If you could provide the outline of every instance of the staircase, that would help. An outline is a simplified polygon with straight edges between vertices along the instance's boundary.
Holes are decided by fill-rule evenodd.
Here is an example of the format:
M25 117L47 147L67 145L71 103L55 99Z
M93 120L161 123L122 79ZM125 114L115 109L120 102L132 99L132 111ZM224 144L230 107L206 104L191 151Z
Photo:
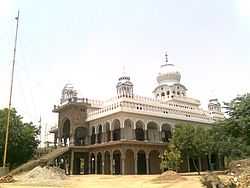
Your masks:
M10 172L9 175L15 175L15 174L31 170L36 167L40 165L40 166L44 166L58 157L62 155L68 151L69 151L69 147L60 147L58 148L53 150L49 153L43 156L39 159L33 160L31 160L23 164Z

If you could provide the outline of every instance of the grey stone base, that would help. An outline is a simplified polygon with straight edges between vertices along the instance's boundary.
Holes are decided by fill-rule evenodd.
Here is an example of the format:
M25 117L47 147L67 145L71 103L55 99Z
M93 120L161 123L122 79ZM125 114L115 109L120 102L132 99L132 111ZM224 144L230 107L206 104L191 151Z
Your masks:
M9 167L0 167L0 176L4 176L8 174L9 170Z

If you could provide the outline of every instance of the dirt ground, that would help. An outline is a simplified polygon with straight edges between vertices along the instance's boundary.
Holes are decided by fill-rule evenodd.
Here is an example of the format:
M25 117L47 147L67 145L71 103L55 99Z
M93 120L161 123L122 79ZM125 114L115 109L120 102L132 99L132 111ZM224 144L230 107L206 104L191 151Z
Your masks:
M68 176L65 180L44 181L43 183L27 182L18 182L18 177L14 177L17 181L14 183L4 184L0 184L0 188L53 188L83 188L109 188L114 186L118 186L120 188L202 188L200 181L200 176L186 176L182 178L172 179L167 180L163 179L159 179L159 176L155 175L143 175L135 176L137 175L131 176L133 175L123 176L99 175L81 175L77 176Z

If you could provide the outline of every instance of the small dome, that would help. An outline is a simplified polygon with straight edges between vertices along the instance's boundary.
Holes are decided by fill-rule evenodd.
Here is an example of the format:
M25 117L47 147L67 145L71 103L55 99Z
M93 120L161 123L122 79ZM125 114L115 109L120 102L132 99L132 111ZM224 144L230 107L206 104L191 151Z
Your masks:
M128 76L123 76L118 79L117 87L121 86L122 85L134 86L133 85L131 81L130 82L130 77Z
M161 66L159 74L157 77L157 79L158 83L163 84L161 83L172 84L179 83L181 78L181 74L180 73L176 67L175 65L171 64L165 64Z

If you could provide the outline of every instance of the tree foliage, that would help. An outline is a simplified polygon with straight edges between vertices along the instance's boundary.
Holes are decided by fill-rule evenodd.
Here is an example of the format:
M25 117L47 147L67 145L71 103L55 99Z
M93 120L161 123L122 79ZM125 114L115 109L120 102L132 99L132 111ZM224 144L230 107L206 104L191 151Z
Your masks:
M182 162L181 157L181 153L177 147L174 146L176 145L170 144L169 143L162 157L161 164L161 169L163 170L167 169L168 170L172 170L177 171L179 166L181 163Z
M226 107L228 116L225 120L210 126L196 126L185 124L177 125L170 143L176 147L179 152L180 150L182 157L189 156L192 160L195 168L199 173L200 169L196 164L194 159L198 159L204 156L209 156L214 153L227 158L228 160L245 158L250 155L250 93L245 95L239 96L232 100ZM211 160L209 157L209 165L211 170ZM163 163L168 159L163 158ZM166 148L166 153L168 150Z
M40 129L35 126L34 126L32 122L28 123L24 123L21 116L17 114L16 110L12 108L11 113L11 115L9 131L9 138L7 154L7 162L10 166L12 168L17 166L23 163L32 158L33 154L39 143L38 139L37 141L37 136L39 135ZM6 129L7 115L8 110L6 109L2 109L4 110L0 110L0 163L1 165L3 161L3 159L4 148Z
M234 99L228 104L226 106L227 111L226 113L228 114L229 118L225 119L221 124L223 127L226 134L235 138L240 138L248 145L250 145L250 93L241 96L239 96Z

